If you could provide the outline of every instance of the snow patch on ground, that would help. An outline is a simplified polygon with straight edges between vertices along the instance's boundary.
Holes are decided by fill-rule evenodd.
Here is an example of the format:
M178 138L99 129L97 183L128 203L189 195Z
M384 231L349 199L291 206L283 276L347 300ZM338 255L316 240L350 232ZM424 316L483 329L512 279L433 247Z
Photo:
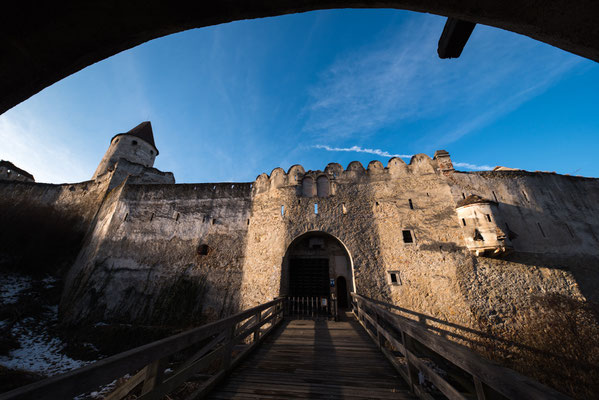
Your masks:
M15 304L18 300L21 293L31 288L31 278L29 277L17 275L0 275L0 302L4 304Z
M11 324L11 321L0 321L0 329L10 329L10 333L19 341L20 348L11 350L8 356L0 356L0 364L11 369L17 369L39 373L48 376L57 375L91 363L91 361L85 361L75 360L62 353L66 345L58 338L52 335L52 327L58 323L58 305L51 304L44 307L45 311L40 316L24 318ZM0 274L0 305L18 304L20 298L31 294L33 280L29 277L11 274ZM41 281L46 289L51 289L58 281L53 277L49 276Z
M90 363L89 361L85 361L75 360L61 353L64 347L64 345L61 340L48 334L46 322L38 321L31 318L27 318L14 324L10 332L16 337L20 344L21 348L11 351L9 356L0 356L0 364L8 368L25 370L40 373L49 376L60 374L76 368L79 368ZM48 310L48 317L55 319L56 315L52 310Z

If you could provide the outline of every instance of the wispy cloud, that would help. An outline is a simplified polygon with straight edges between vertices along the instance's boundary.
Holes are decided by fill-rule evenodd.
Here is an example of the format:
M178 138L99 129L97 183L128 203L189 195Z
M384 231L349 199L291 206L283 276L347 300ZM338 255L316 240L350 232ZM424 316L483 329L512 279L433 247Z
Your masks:
M71 146L58 139L60 136L55 127L36 118L30 113L16 108L0 116L0 142L3 146L0 150L0 159L9 160L19 167L34 175L37 182L48 182L55 183L84 181L90 179L95 167L93 162L85 161L77 154L70 150Z
M314 145L313 148L321 149L332 152L345 152L366 153L388 158L397 157L406 159L410 159L414 155L400 154L394 154L384 150L379 149L375 149L363 148L359 146L354 146L342 148L338 147L333 147L326 145ZM463 168L470 170L482 171L483 170L490 170L494 168L487 165L478 165L470 163L462 162L453 162L454 167Z
M453 162L454 167L463 168L470 170L482 171L487 170L491 170L495 167L492 167L488 165L478 165L470 163L460 162Z
M380 130L415 121L441 121L417 144L430 147L452 142L485 126L543 92L579 63L581 59L544 44L519 35L486 26L478 26L460 59L451 61L438 59L436 52L437 42L445 21L440 17L414 15L393 34L373 45L361 48L340 58L327 69L310 91L310 98L307 108L308 116L304 130L317 137L324 136L342 139L375 134Z
M379 149L375 149L363 148L358 146L354 146L346 148L331 147L326 145L314 145L313 148L323 149L327 151L336 152L351 152L364 153L376 155L384 157L390 157L388 158L396 157L410 159L413 155L399 154L392 154L386 151Z

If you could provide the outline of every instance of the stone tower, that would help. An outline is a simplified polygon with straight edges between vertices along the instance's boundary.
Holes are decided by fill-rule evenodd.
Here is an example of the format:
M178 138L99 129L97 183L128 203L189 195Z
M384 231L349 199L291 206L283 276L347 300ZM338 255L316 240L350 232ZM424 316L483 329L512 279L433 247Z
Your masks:
M132 163L143 165L145 167L153 167L155 158L159 153L155 145L154 140L152 127L150 121L144 121L129 131L130 132L116 134L112 139L109 148L102 159L92 178L95 179L109 170L112 169L119 159L124 159Z

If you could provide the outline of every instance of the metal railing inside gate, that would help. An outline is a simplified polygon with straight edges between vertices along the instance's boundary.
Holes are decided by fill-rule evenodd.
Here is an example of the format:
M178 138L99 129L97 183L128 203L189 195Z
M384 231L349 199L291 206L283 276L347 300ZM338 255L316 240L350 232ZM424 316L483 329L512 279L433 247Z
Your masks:
M285 298L285 316L298 319L331 319L338 320L338 310L337 299L333 298L330 296L291 296Z

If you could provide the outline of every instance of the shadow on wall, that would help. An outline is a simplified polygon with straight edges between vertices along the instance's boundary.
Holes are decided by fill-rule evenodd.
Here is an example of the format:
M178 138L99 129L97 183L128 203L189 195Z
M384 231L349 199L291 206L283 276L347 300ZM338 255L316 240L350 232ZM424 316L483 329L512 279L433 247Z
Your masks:
M585 399L594 397L599 391L599 344L596 339L599 335L599 304L581 301L567 296L555 294L532 296L529 307L516 313L508 323L517 328L501 332L501 336L490 331L491 322L483 316L478 316L480 331L446 321L442 319L386 303L375 302L398 314L418 322L428 330L454 341L460 342L471 348L483 356L538 380L576 398Z
M72 264L80 249L85 232L82 230L82 218L65 212L61 212L52 207L25 200L14 202L3 200L0 204L0 228L0 269L23 273L64 273Z

